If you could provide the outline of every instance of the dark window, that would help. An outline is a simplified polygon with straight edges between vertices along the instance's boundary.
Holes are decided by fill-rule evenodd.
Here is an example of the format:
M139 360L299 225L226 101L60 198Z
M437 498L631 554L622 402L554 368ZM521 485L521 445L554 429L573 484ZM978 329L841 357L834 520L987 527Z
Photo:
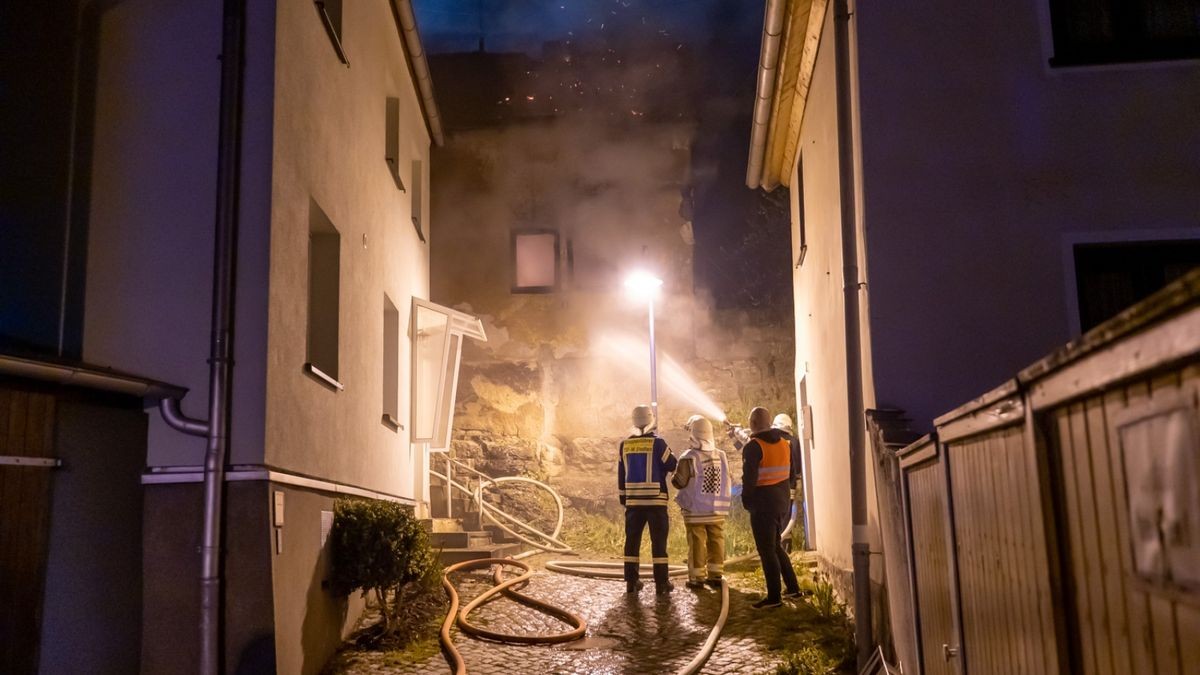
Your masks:
M1081 329L1085 332L1104 322L1200 265L1200 240L1131 242L1096 244L1078 244L1073 249Z
M555 291L558 286L559 238L557 232L549 230L524 230L512 232L512 291L520 293L541 293Z
M394 97L387 97L386 102L385 158L390 172L398 188L402 191L407 190L400 174L400 135L399 131L400 117L399 109L400 105L399 99Z
M385 293L383 307L383 338L382 379L383 387L382 396L383 408L382 415L383 423L393 430L399 429L399 347L400 323L398 310Z
M1051 18L1055 52L1050 65L1061 66L1196 58L1200 57L1200 0L1050 0Z
M412 187L410 198L411 202L411 216L412 222L421 241L426 241L423 229L423 194L424 190L423 171L423 162L419 160L412 160L410 183Z
M341 389L338 382L339 344L340 243L340 235L329 219L316 203L310 201L310 224L308 260L307 370L326 384Z
M348 60L343 45L344 41L343 26L343 0L314 0L317 11L325 27L339 60L348 65Z
M807 250L805 219L805 207L803 173L803 159L801 154L798 158L795 179L790 187L793 212L792 216L796 224L797 230L796 234L797 240L797 255L794 267L798 268L803 264Z

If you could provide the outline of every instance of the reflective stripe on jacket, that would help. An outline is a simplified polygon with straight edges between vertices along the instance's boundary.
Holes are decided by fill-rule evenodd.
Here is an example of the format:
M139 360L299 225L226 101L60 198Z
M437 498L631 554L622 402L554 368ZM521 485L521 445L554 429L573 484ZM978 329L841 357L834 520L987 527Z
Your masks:
M665 441L652 434L630 437L621 443L618 470L618 483L620 502L627 506L666 506L668 497L666 485L666 475L675 469L677 463Z

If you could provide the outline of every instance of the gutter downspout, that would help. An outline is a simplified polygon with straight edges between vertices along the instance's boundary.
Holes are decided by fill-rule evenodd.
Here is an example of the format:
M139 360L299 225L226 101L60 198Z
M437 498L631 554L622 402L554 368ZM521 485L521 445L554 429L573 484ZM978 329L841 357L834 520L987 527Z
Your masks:
M209 382L209 414L207 422L186 417L181 411L179 397L166 398L160 401L160 410L165 421L173 428L187 434L207 437L204 471L204 513L201 547L199 654L198 672L204 675L218 675L223 665L221 650L222 606L221 552L225 467L228 446L233 357L232 346L241 132L245 51L245 0L224 0L223 7L216 204Z
M861 361L860 284L858 257L856 193L854 157L854 106L849 45L851 12L848 0L834 0L837 127L843 271L844 313L846 340L847 409L849 424L849 453L851 482L852 540L855 630L858 668L863 668L873 652L873 641L866 483L866 432Z
M430 71L419 36L411 0L395 0L394 4L399 22L404 43L413 69L430 133L436 146L441 147L445 142L439 113L434 96Z
M760 187L764 162L769 123L776 82L785 12L786 0L768 0L766 7L758 74L746 183L751 189Z

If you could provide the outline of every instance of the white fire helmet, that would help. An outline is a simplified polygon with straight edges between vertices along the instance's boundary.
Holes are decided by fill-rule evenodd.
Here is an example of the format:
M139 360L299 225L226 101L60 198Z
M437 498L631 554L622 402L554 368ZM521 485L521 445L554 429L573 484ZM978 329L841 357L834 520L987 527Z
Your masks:
M782 430L791 433L793 430L793 421L791 417L783 412L774 417L772 424L772 428Z
M699 444L702 440L713 444L715 441L713 429L711 422L702 416L696 415L689 419L687 427L690 433L691 439Z
M653 425L654 421L653 416L653 412L650 406L644 405L639 405L632 410L632 420L633 426L640 430L644 433L647 428Z

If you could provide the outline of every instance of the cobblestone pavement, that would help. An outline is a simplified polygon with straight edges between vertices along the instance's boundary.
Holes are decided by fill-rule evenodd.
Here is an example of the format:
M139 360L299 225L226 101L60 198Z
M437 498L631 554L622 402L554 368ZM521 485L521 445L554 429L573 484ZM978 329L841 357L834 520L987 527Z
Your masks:
M677 589L667 597L657 597L649 580L639 595L626 595L622 581L582 578L539 570L521 592L568 609L589 622L585 639L561 645L518 645L493 643L465 636L454 627L453 637L471 673L569 674L670 674L696 656L720 611L720 591L686 589L681 578L674 580ZM783 649L798 647L804 641L804 624L813 620L813 610L802 602L774 610L756 611L749 606L761 596L753 590L731 587L729 619L716 648L703 673L771 673L783 657ZM566 630L566 625L535 610L503 597L472 612L472 621L480 626L512 633L548 633ZM438 652L418 664L393 665L376 658L357 658L352 668L343 672L361 675L380 673L415 674L447 673L446 659ZM489 572L483 570L454 574L454 580L464 604L492 585Z

